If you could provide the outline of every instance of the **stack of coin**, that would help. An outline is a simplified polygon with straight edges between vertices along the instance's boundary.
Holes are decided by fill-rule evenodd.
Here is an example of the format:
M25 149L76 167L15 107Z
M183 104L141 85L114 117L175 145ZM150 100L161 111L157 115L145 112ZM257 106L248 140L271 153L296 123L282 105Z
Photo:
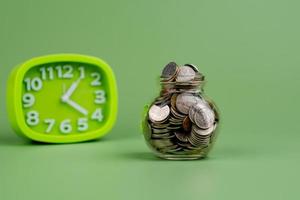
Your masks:
M203 156L203 152L208 149L213 141L215 131L219 121L219 116L213 103L204 98L202 88L204 81L204 76L201 74L196 66L191 64L186 64L182 66L178 66L175 62L170 62L163 70L160 78L162 88L159 97L157 97L148 110L145 122L145 137L148 143L160 156L165 157L162 155L187 155L187 157L193 154L198 154Z

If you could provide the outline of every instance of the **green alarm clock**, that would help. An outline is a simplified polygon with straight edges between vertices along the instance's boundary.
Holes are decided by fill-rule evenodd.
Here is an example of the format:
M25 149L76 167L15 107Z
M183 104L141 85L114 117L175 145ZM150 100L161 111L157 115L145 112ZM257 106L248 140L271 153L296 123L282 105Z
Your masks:
M103 136L109 132L113 126L115 122L117 114L117 88L114 74L110 66L99 58L89 56L73 54L59 54L57 55L50 55L34 58L25 62L14 69L9 78L7 88L7 108L11 124L14 130L20 135L35 141L51 143L63 143L80 142L95 139Z

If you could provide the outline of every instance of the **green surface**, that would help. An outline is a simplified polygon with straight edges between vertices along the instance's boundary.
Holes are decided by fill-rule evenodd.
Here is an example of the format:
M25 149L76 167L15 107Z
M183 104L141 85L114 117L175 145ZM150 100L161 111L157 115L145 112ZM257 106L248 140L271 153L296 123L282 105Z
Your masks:
M18 1L0 0L0 76L1 80L0 169L0 200L23 199L193 199L299 199L300 138L298 120L300 93L299 95L300 51L299 1L256 0L248 1L235 0L179 1L69 1L63 0L41 1ZM47 54L64 52L87 54L103 58L110 64L115 72L118 83L120 108L117 124L108 136L99 141L67 145L44 145L28 143L17 137L9 127L5 109L5 95L6 79L13 66L32 57ZM158 76L163 66L172 60L182 64L191 62L197 64L208 80L205 91L217 104L221 111L222 126L219 137L209 159L189 162L167 161L155 159L147 148L140 133L140 118L144 105L158 94Z

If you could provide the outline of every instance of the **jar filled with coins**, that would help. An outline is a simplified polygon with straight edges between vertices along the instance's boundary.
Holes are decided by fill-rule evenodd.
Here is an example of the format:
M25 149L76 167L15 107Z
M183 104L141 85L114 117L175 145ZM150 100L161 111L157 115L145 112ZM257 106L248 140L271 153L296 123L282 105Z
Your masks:
M217 127L219 123L219 116L215 104L204 96L203 91L204 77L195 65L190 64L186 64L182 66L178 66L175 62L170 62L163 70L160 79L161 87L160 96L156 98L152 104L146 107L143 123L143 129L145 140L148 145L157 156L165 159L182 160L203 158L207 155L215 140Z

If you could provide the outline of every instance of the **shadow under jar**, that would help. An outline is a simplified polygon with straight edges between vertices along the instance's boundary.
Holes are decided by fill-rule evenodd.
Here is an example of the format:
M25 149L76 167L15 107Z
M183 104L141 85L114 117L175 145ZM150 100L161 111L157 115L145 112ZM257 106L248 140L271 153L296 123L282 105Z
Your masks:
M180 66L173 62L169 62L163 70L160 78L161 88L160 96L156 98L152 104L146 108L144 119L142 123L144 136L147 144L157 156L165 159L176 160L185 160L198 159L206 157L212 146L215 140L219 121L219 116L215 104L210 100L204 96L203 91L204 77L195 65L187 64Z

